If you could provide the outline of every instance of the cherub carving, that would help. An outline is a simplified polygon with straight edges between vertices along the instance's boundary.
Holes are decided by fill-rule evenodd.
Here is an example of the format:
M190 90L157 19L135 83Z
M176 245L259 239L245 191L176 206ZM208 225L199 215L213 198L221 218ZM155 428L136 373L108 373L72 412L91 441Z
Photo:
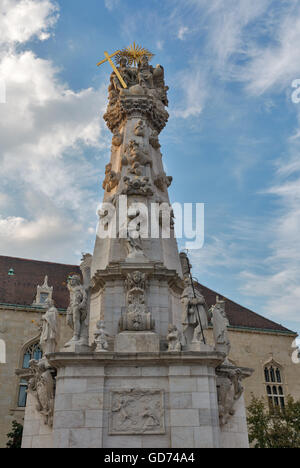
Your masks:
M139 137L144 137L145 135L145 125L144 121L140 119L137 123L134 130L135 135Z
M171 352L180 352L182 348L181 339L181 335L176 326L171 324L170 324L168 328L168 333L167 337L168 343L168 351Z
M104 321L99 321L97 324L97 330L94 334L95 338L96 350L94 351L99 352L107 352L108 348L108 343L107 339L110 335L106 332L105 325Z

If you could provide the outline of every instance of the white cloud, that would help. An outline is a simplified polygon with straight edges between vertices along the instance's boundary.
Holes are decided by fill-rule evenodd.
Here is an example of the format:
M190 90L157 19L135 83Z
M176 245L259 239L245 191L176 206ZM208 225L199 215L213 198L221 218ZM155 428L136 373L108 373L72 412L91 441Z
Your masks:
M189 30L189 28L185 26L181 26L179 29L177 36L178 39L180 40L184 40L185 36L188 34Z
M250 270L242 272L242 277L245 281L242 291L249 296L260 296L266 299L265 311L277 318L300 322L299 308L300 298L300 226L300 177L295 171L290 178L286 178L290 173L290 168L287 175L285 165L291 168L296 155L291 153L290 160L279 160L277 174L279 181L266 192L277 197L278 207L273 218L266 227L268 229L266 239L270 246L271 252L264 262L265 273L261 274L254 273Z
M208 93L208 83L205 72L196 65L189 68L179 73L176 78L177 87L179 85L182 91L183 95L181 102L178 107L173 110L173 116L186 119L187 118L200 115L203 109Z
M58 8L54 1L48 0L2 0L0 7L0 28L1 32L0 41L0 45L4 45L27 42L35 36L40 40L46 40L49 36L49 30L55 23L58 17Z
M6 33L6 42L1 38L3 46L0 50L0 75L5 80L7 92L7 103L0 106L0 135L1 149L0 153L1 181L8 187L14 187L13 193L16 216L8 218L3 216L5 197L0 199L0 221L1 254L8 255L31 255L37 258L51 258L56 259L64 250L59 247L56 254L54 245L60 238L70 262L70 249L77 250L84 240L84 235L79 236L80 227L82 232L95 212L95 201L90 187L100 178L99 158L85 157L88 149L99 152L106 147L107 141L102 135L104 124L99 114L104 108L106 93L104 87L84 89L76 92L59 79L58 71L52 61L39 58L31 50L19 51L14 47L14 43L25 42L35 36L40 40L45 39L56 18L57 12L56 4L49 0L39 1L23 0L19 2L5 2L1 6L1 13L17 18L16 27L12 22L12 29ZM34 24L27 19L32 16L35 20ZM79 237L74 240L75 232ZM49 248L45 249L48 240Z
M120 5L120 0L105 0L104 3L105 3L105 7L110 11L112 11Z
M300 68L299 64L300 58L300 52L297 46L300 40L300 21L299 16L300 10L299 7L297 11L291 12L285 17L283 17L282 21L277 29L273 31L273 39L275 43L273 46L269 45L265 47L253 47L251 51L251 60L248 66L246 66L241 74L241 78L248 84L249 91L257 95L261 94L270 89L281 91L283 87L290 87L293 80L300 77Z

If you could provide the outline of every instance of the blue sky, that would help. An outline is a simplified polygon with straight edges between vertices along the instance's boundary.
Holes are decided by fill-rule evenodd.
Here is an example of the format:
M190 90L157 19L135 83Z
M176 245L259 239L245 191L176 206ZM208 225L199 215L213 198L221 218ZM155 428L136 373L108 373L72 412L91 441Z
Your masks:
M62 262L79 263L81 252L92 251L95 234L97 204L101 201L104 169L109 159L110 137L102 118L106 105L110 66L95 67L105 50L112 52L136 41L156 54L154 63L164 64L169 91L170 121L161 136L162 151L167 172L175 178L170 193L172 202L205 202L206 208L204 249L191 252L194 274L202 283L228 297L296 331L300 331L300 164L299 149L300 127L300 105L292 102L292 81L300 77L300 1L242 0L89 0L85 3L81 0L2 0L0 8L0 80L5 81L7 94L6 104L0 104L0 254Z

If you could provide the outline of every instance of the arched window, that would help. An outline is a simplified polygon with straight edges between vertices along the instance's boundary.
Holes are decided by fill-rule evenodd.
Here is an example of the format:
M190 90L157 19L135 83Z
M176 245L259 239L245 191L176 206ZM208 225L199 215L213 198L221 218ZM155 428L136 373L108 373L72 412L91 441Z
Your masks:
M28 369L29 367L29 362L32 360L40 360L42 357L42 351L40 347L39 343L33 343L35 344L31 344L25 351L23 357L23 363L22 368L24 369Z
M285 405L285 400L283 387L282 382L283 384L283 379L282 372L280 367L272 364L269 364L264 367L264 372L266 388L267 396L270 409L275 408L279 408L284 409Z
M40 360L43 354L40 346L38 342L37 342L30 345L24 350L22 362L22 369L29 369L29 364L31 360ZM27 395L27 391L28 385L27 380L21 379L19 384L18 401L18 407L22 408L26 407Z

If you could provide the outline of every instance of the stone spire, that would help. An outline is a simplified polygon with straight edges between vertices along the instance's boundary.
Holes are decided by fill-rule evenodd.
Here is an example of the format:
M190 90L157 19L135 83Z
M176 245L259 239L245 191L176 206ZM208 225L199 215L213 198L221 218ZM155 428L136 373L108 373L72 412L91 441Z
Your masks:
M182 290L182 271L177 244L174 233L174 218L167 190L173 179L164 172L159 135L166 125L169 115L166 109L168 102L167 94L168 88L165 84L164 69L160 64L155 67L149 64L148 56L143 56L137 67L130 67L125 57L120 58L118 71L127 86L125 90L115 71L110 78L108 106L104 118L112 134L111 159L106 168L103 186L105 191L104 204L99 213L101 233L97 235L91 268L92 288L90 326L90 338L95 333L98 320L104 320L110 335L115 336L120 330L128 328L133 319L128 317L128 310L137 310L142 311L141 323L149 330L154 330L166 341L169 323L175 323L180 327L182 311L179 295ZM133 274L145 276L143 293L131 292L127 290L129 276ZM112 218L114 209L116 214L115 235L105 238L104 232ZM169 236L162 235L162 229L169 230ZM140 330L143 325L135 323L136 329ZM156 231L153 236L153 218Z

